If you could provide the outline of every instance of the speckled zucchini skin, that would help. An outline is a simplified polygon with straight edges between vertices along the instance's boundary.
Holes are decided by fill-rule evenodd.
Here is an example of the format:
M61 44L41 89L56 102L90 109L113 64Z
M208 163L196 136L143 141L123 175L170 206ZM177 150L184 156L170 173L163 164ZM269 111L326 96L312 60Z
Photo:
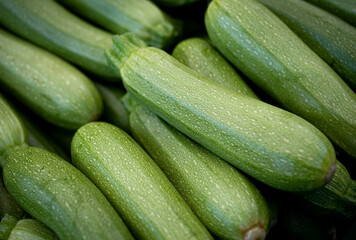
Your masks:
M190 38L179 43L175 48L172 54L172 56L185 65L191 68L197 72L222 85L238 93L258 99L258 98L255 94L237 73L233 68L210 43L205 40L201 38Z
M191 4L195 2L202 1L200 0L153 0L153 2L157 3L159 5L170 7L178 7L187 5Z
M20 205L24 210L37 219L45 224L55 232L60 239L133 239L129 231L108 201L96 186L77 169L54 154L40 148L32 147L16 151L10 155L3 170L5 185L11 195Z
M333 147L327 138L315 127L303 119L286 111L252 98L228 90L218 85L184 65L163 51L152 47L144 47L131 33L113 37L114 47L106 53L113 65L120 69L126 89L135 97L159 116L185 134L225 160L259 180L271 186L288 191L306 191L320 187L330 180L335 168L335 153Z
M49 229L44 225L37 220L33 219L25 219L18 221L14 228L12 230L9 236L8 240L58 240L58 238L55 234L54 232Z
M3 240L7 240L9 236L10 235L13 228L14 228L18 221L17 217L14 216L9 214L5 214L5 216L1 218L0 225L0 239Z
M194 212L213 235L221 239L239 239L243 240L249 234L254 234L255 238L259 237L263 239L267 232L269 221L269 210L265 201L259 192L250 181L229 164L191 140L166 123L151 112L141 105L136 107L130 115L130 124L133 135L144 147L157 164L162 170Z
M6 189L3 183L3 177L2 170L0 170L0 219L6 215L7 214L13 215L19 219L23 218L24 212L21 208L14 200L10 195Z
M339 17L349 23L356 27L356 11L355 4L356 4L355 0L303 0L309 2L324 9Z
M0 82L5 89L43 118L52 123L59 126L70 129L76 129L88 122L96 119L100 116L102 109L102 102L100 94L91 81L79 71L71 65L51 53L0 29Z
M72 158L73 164L98 186L124 220L137 239L212 239L209 233L188 206L164 174L154 162L140 146L128 135L122 130L108 123L100 122L94 122L85 125L78 130L75 135L72 142Z
M3 167L8 156L14 151L18 149L24 148L28 146L27 144L28 136L23 123L19 117L16 113L3 97L0 93L0 167Z
M328 136L334 142L352 156L356 156L356 95L334 71L296 36L283 22L262 4L254 0L214 0L209 6L205 16L205 23L210 39L223 55L227 58L252 81L258 85L283 106L288 110L302 117L313 124Z
M179 26L174 24L155 4L148 0L104 0L100 1L92 0L60 0L59 2L63 3L71 9L107 29L117 34L122 34L126 32L134 32L143 40L148 44L160 48L168 48L179 35L181 30Z
M113 81L120 81L118 73L112 70L104 57L104 52L111 44L111 34L93 26L79 18L67 10L54 0L2 0L0 3L0 23L12 31L21 36L51 51L69 61L93 73Z
M278 16L290 28L315 52L338 73L347 84L356 92L356 29L333 15L321 9L301 0L259 0ZM356 0L354 4L356 9Z

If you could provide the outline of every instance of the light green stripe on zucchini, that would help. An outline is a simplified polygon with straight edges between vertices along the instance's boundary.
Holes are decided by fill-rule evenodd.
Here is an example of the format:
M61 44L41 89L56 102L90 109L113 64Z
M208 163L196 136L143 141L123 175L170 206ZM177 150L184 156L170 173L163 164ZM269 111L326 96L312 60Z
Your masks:
M335 166L335 152L329 140L317 129L312 125L298 116L255 99L228 90L216 84L212 84L210 80L182 64L163 51L155 48L140 48L141 44L136 45L138 40L130 34L114 37L114 48L106 54L121 72L126 89L135 97L156 114L181 131L220 157L259 180L271 186L288 191L303 191L310 190L320 187L329 181L333 174Z
M83 239L133 239L127 228L108 201L96 186L78 170L73 166L52 153L40 148L32 147L17 151L10 155L3 170L5 186L13 198L19 203L22 208L32 216L44 223L55 232L60 239L74 239L78 240Z
M8 240L58 240L58 237L56 236L54 232L49 229L44 225L38 221L34 219L25 219L18 221L14 228L13 228L9 237Z
M83 74L71 65L55 55L34 45L0 29L0 82L5 89L20 101L46 120L61 127L71 129L76 129L88 122L95 120L100 116L102 109L102 101L99 93L92 82Z
M160 48L167 48L171 46L174 41L179 35L182 27L174 23L178 20L173 20L173 21L152 2L148 0L103 0L99 1L95 0L60 0L60 2L64 4L74 11L89 19L107 29L117 34L122 34L126 32L134 32L143 40L148 44Z
M247 236L251 235L249 239L262 239L265 237L269 223L269 210L265 201L261 195L251 182L230 165L188 138L160 119L154 114L141 105L136 107L130 115L130 124L133 135L144 147L169 179L190 207L212 234L220 239L248 239Z
M185 65L191 68L197 72L222 85L238 93L259 99L233 68L214 48L209 42L203 39L199 38L190 38L179 43L175 48L172 54L172 56Z
M188 206L164 174L143 149L127 134L122 130L110 124L102 122L93 122L84 126L77 131L72 142L72 158L73 164L85 174L88 178L92 180L105 195L129 227L136 238L141 239L212 239L209 233Z
M7 28L19 35L51 51L69 61L93 73L113 81L119 81L119 74L111 69L104 56L104 52L111 44L111 34L100 29L82 20L67 10L54 0L2 0L0 3L0 23Z
M356 95L334 71L300 39L276 16L264 5L254 0L214 0L209 6L205 16L205 24L210 38L219 51L252 81L288 110L302 117L314 125L324 133L334 142L352 156L356 156Z
M259 0L278 16L295 33L315 52L338 73L347 84L356 92L356 29L333 15L313 5L300 0ZM356 7L356 0L355 2L355 9Z

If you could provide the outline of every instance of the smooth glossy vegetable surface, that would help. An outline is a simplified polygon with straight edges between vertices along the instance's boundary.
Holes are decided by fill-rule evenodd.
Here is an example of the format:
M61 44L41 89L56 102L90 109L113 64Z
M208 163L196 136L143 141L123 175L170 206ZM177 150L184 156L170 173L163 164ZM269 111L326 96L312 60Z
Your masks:
M102 109L102 101L99 93L92 82L83 74L71 65L51 53L0 29L0 82L5 89L20 101L46 120L56 125L70 129L76 129L88 122L95 120L100 116Z
M44 225L37 220L33 219L24 219L19 221L18 221L14 228L12 230L10 235L9 236L8 240L58 240L58 238L55 234L54 232L49 229Z
M20 205L24 210L37 219L44 223L56 233L60 239L133 239L129 231L108 201L96 186L77 169L70 164L54 154L40 148L32 147L16 151L10 155L3 170L5 185L11 195Z
M208 79L182 64L163 51L152 47L146 48L133 34L126 34L114 37L114 46L107 54L112 63L121 71L125 87L132 95L169 123L217 155L259 180L274 187L289 191L303 191L310 190L320 187L329 181L335 171L335 152L329 140L317 129L309 123L298 116L255 99L234 92L213 83Z
M254 0L214 0L209 6L205 16L205 22L210 39L223 55L232 62L235 66L284 107L288 110L302 117L314 125L324 133L334 142L352 156L356 157L356 95L332 69L319 57L280 20L264 5Z
M69 61L93 73L113 81L119 81L119 74L111 69L104 56L104 52L111 44L111 34L100 29L84 21L67 10L54 0L0 0L0 23L17 34L51 51Z
M72 142L72 158L73 164L98 186L127 224L136 238L143 239L212 239L209 233L185 202L164 174L143 149L126 133L122 130L110 124L102 122L93 122L84 126L77 131Z

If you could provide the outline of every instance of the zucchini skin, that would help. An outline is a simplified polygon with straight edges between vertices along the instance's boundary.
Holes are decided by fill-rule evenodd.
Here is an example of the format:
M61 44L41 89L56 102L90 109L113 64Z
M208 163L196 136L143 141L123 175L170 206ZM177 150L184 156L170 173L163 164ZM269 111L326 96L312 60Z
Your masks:
M143 149L128 135L122 130L108 123L100 122L94 122L85 125L78 130L75 135L72 142L72 160L74 165L84 173L87 177L93 181L109 200L116 210L124 220L136 238L143 239L212 239L209 233L188 206L164 174Z
M137 140L146 150L169 179L190 207L212 234L220 239L245 239L245 236L254 231L255 239L264 238L268 229L269 221L269 210L267 204L255 186L245 177L229 164L191 140L160 119L154 114L141 105L136 107L130 115L130 124L133 135Z
M13 228L14 228L18 221L17 217L14 216L10 214L5 214L5 216L1 218L0 225L0 239L3 240L7 240L9 236L10 235Z
M334 142L352 156L356 157L356 95L332 69L311 50L279 19L273 13L260 3L254 0L215 0L209 6L205 16L205 22L210 39L223 55L228 59L252 81L254 82L285 108L310 122L324 133Z
M355 0L303 0L313 4L328 11L333 14L339 17L345 21L356 27L356 11L355 4L356 4Z
M173 51L172 56L185 65L191 68L197 72L226 87L237 92L238 93L258 99L256 95L243 80L237 73L229 63L223 58L219 52L217 52L209 42L201 38L191 38L181 42L177 45Z
M24 212L21 208L10 195L6 189L3 183L3 178L2 169L0 172L0 219L4 217L7 214L9 214L16 217L16 218L20 219L23 217L24 213Z
M107 62L104 55L105 49L109 48L111 44L111 34L93 26L71 13L54 0L2 0L0 3L0 20L1 24L15 33L51 51L69 61L93 73L113 81L120 81L119 76L117 72L113 71Z
M274 13L297 35L316 53L331 67L332 67L353 90L356 91L356 29L333 15L319 8L301 0L258 0L265 5Z
M202 1L200 0L154 0L152 1L159 5L169 7L179 7L184 6L197 2Z
M238 168L264 183L279 189L289 191L306 191L321 187L330 180L335 169L335 151L329 140L315 127L303 119L286 111L252 98L234 92L213 83L203 75L198 74L163 51L152 47L144 48L130 33L114 37L114 47L106 53L113 65L120 69L125 87L130 93L152 111L173 126L214 153Z
M3 170L5 186L11 195L20 205L24 210L37 219L45 224L55 232L60 239L133 239L127 228L110 204L98 188L77 169L54 154L40 148L32 147L17 151L10 155L6 164Z
M36 46L0 29L0 82L5 89L20 101L46 120L58 126L69 129L76 129L88 122L96 119L100 116L102 109L102 100L98 91L90 80L83 74L71 65L51 53Z
M28 146L27 144L28 136L23 123L15 111L4 98L0 93L0 167L3 167L5 163L7 158L12 152L22 148L26 148Z
M49 229L44 225L37 220L33 219L23 219L19 221L18 221L14 228L12 230L9 236L8 240L58 240L58 238L55 234L54 232Z
M166 49L170 47L176 38L180 35L181 29L178 25L173 23L155 4L148 0L104 0L100 1L92 0L61 0L59 1L74 11L89 19L107 29L117 34L122 34L126 32L134 32L143 40L148 44L156 47Z

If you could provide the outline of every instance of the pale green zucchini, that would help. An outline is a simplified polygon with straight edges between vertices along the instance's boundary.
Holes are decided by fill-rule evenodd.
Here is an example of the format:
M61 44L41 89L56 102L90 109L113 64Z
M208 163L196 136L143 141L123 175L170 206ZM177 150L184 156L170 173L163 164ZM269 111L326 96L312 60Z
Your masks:
M88 122L95 120L100 116L102 109L102 101L99 93L92 82L83 74L71 65L51 53L36 46L0 29L0 84L20 101L46 120L56 125L70 129L76 129Z
M119 81L119 74L111 69L104 56L104 52L111 44L111 34L100 29L82 20L67 10L54 0L2 0L0 3L0 23L7 28L19 35L51 51L65 59L93 73L113 81Z
M0 224L0 239L3 240L7 240L9 236L10 235L12 230L15 226L17 224L18 220L15 216L8 214L7 214L1 219Z
M17 223L12 230L9 236L8 240L57 240L58 238L54 232L49 229L44 225L37 220L33 219L24 219L17 222Z
M337 16L356 27L356 1L354 0L304 0L324 9Z
M293 114L253 98L236 93L213 83L204 76L197 73L181 63L163 51L152 47L144 47L144 43L131 33L113 37L114 47L106 53L113 65L120 69L126 89L135 97L159 116L194 140L233 165L266 184L286 191L306 191L321 187L331 179L335 169L335 151L328 139L321 132L308 122Z
M184 6L197 2L202 1L200 0L154 0L152 1L159 5L169 7L179 7Z
M23 123L19 117L16 113L3 97L0 93L0 167L3 167L5 163L8 156L13 152L19 149L28 147L27 140L28 140L28 136Z
M148 44L160 48L167 48L171 46L176 38L180 35L181 27L179 24L175 24L176 20L171 21L169 17L156 6L155 4L148 0L104 0L100 1L94 0L58 0L62 3L74 11L89 19L107 29L117 34L122 34L126 32L134 32L143 40Z
M102 122L94 122L85 125L78 130L75 135L72 142L72 158L73 164L85 174L105 195L129 227L136 238L143 239L212 239L209 233L185 202L164 174L155 163L141 147L127 134L122 130L108 123Z
M185 65L191 68L197 72L222 85L241 94L259 99L233 68L214 48L209 42L201 38L192 38L183 41L178 44L173 51L172 56Z
M356 92L356 29L333 15L319 8L301 0L259 0L280 18L296 34L315 52L338 73L347 84ZM356 7L356 0L355 2L355 9Z
M194 142L160 119L154 114L141 105L136 107L130 115L130 122L131 130L135 138L143 146L169 179L193 211L212 234L220 239L264 239L268 230L269 220L269 209L264 199L255 186L232 166Z
M321 59L279 19L266 7L254 0L214 0L209 6L205 16L205 22L210 39L223 55L228 59L252 81L260 87L284 107L288 110L302 117L317 127L350 155L356 157L356 95L334 71Z
M22 208L32 216L44 223L55 232L60 239L133 239L129 231L108 201L96 186L77 169L67 162L63 160L56 155L40 148L32 147L19 150L10 155L3 170L5 186L13 198L19 203Z
M7 214L13 215L19 219L23 218L24 212L21 208L14 200L10 195L6 189L3 183L3 178L2 169L0 169L0 219L6 215Z
M133 111L135 107L141 104L141 103L128 92L126 92L126 93L121 99L121 101L124 107L129 114Z

